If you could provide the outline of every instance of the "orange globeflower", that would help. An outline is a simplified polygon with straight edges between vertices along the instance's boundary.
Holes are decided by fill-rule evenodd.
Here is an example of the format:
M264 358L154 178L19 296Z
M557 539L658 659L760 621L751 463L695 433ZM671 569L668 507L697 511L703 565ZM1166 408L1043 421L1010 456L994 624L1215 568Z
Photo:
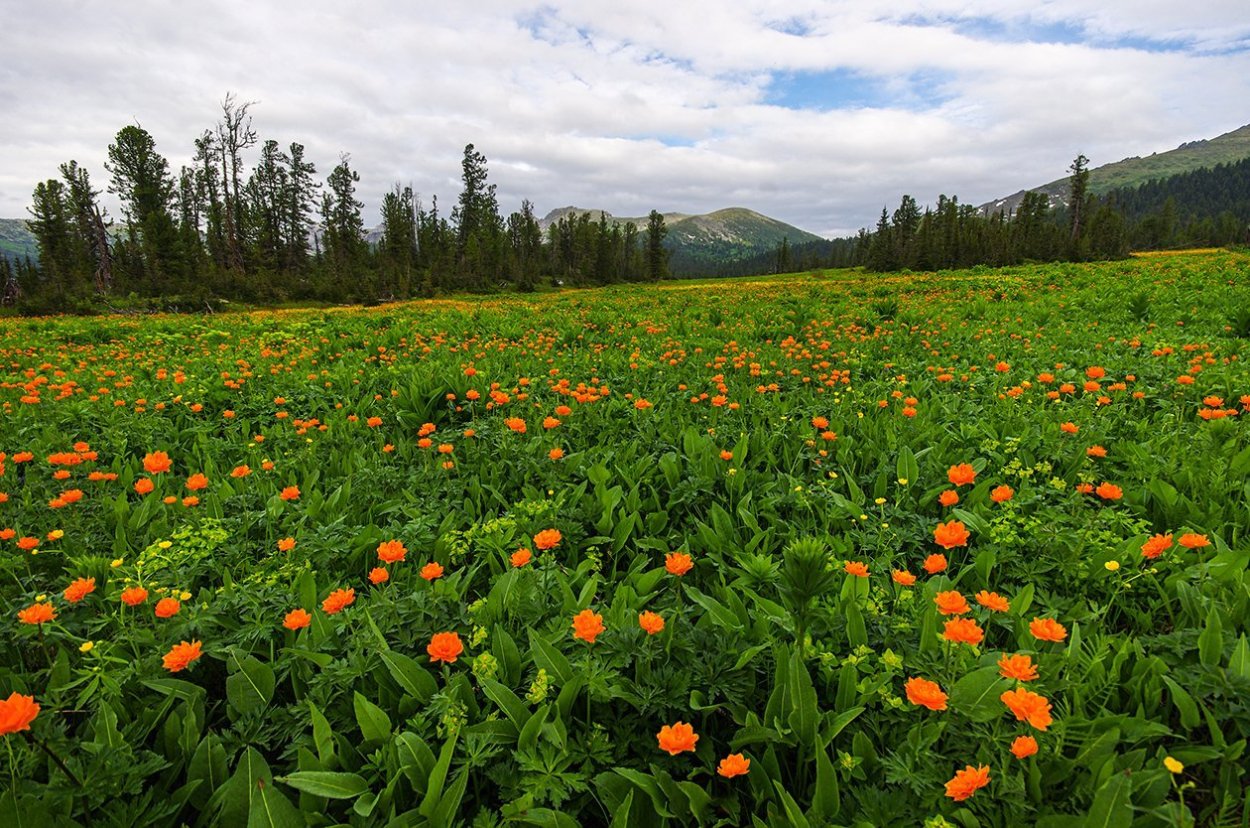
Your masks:
M41 709L39 704L35 703L33 696L22 695L15 691L5 700L0 702L0 736L23 731L30 730L30 724L36 717Z
M154 490L154 482L149 478L143 477L145 478L139 478L134 484L134 491L142 496L150 493Z
M1151 559L1157 558L1172 545L1173 537L1171 533L1165 534L1157 534L1148 539L1141 547L1141 556Z
M725 778L732 778L749 772L750 764L750 759L745 758L744 754L730 754L719 762L717 774Z
M290 501L298 499L301 493L299 487L294 485L291 485L283 488L280 493L280 498L285 501Z
M524 419L517 417L512 417L505 419L505 425L512 431L516 433L523 434L527 432L527 425Z
M163 658L164 667L171 672L180 672L202 656L201 641L195 641L191 642L183 641L178 644L174 645L168 653Z
M354 602L355 598L354 588L333 590L322 603L322 608L325 613L331 615L336 614Z
M1101 498L1107 500L1118 500L1122 498L1123 494L1122 489L1118 486L1105 481L1095 488L1095 493Z
M279 540L277 543L278 550L282 552L287 552L295 548L296 542L293 537L287 537Z
M94 577L89 578L80 578L71 583L64 591L64 597L70 603L78 603L91 593L95 591L96 586Z
M440 577L444 574L444 569L438 562L431 562L424 565L420 571L420 576L427 581L432 581Z
M943 692L937 683L923 678L914 677L905 682L905 689L908 700L915 705L923 706L931 710L938 711L947 709L947 694Z
M377 549L378 558L384 562L389 564L404 560L406 555L407 550L401 541L397 540L388 540L380 543Z
M1014 490L1009 486L1004 484L997 487L992 490L990 495L991 499L994 503L1000 503L1010 501L1014 496Z
M163 619L171 617L175 615L180 611L181 605L177 599L170 597L166 597L158 601L154 611L156 616Z
M172 466L172 462L167 454L163 451L157 451L147 454L143 459L143 465L146 472L150 474L157 474L168 472Z
M947 559L943 554L935 553L928 556L924 562L923 567L928 574L936 574L946 570L947 566Z
M639 614L639 625L649 636L654 635L660 632L664 629L665 623L662 617L657 613L650 611L645 611Z
M1019 721L1027 721L1029 725L1044 732L1053 721L1051 714L1051 704L1045 697L1023 688L1018 688L1013 690L1006 691L1000 696L1000 700L1006 705Z
M37 625L53 621L56 617L54 609L50 603L42 602L37 602L18 612L18 617L21 622L26 624Z
M974 620L965 618L954 618L946 621L944 627L943 638L953 643L964 643L975 646L981 643L984 638L984 632Z
M463 644L455 631L435 633L432 637L430 642L427 646L427 652L432 662L455 663L463 650Z
M1004 654L997 662L1001 675L1006 678L1026 682L1036 680L1038 676L1037 667L1033 664L1030 656L1023 654L1008 655Z
M657 736L658 743L660 749L665 751L672 755L687 751L694 751L699 736L694 733L692 725L678 721L671 725L663 725Z
M545 551L555 547L562 541L562 534L556 529L551 528L540 531L533 537L533 542L535 547L541 551Z
M1013 742L1010 749L1013 755L1018 759L1023 759L1036 754L1038 751L1038 745L1036 739L1032 736L1019 736Z
M687 554L679 552L671 552L666 554L665 565L666 571L671 574L677 576L682 576L687 573L693 568L693 564L691 556Z
M1044 619L1035 617L1030 624L1030 631L1033 636L1041 640L1056 642L1064 640L1068 634L1065 627L1053 619Z
M948 479L952 485L958 486L974 483L976 472L970 464L966 463L950 466L948 473Z
M595 643L596 637L605 630L602 620L602 616L589 609L584 609L573 618L574 637L591 644Z
M960 499L956 490L950 489L942 492L939 496L939 503L944 507L949 507L958 503Z
M1069 434L1074 434L1079 431L1079 427L1075 423L1069 422L1064 422L1060 427L1063 432Z
M978 790L989 784L989 766L974 767L969 765L963 770L957 771L954 777L945 784L945 795L956 801L962 801L968 799Z
M946 523L941 523L934 529L934 539L936 543L946 549L967 545L970 534L962 522L953 520Z
M912 586L916 581L916 576L905 570L893 570L891 576L893 581L903 586Z
M844 571L853 576L864 578L869 577L869 571L867 565L863 562L847 560L844 564Z
M547 453L550 460L557 461L564 457L565 453L563 449L559 447L554 447Z
M40 541L36 538L31 536L25 536L17 540L16 545L21 549L27 551L35 549L38 545Z
M975 598L978 604L992 611L1001 612L1007 612L1010 608L1010 604L1008 600L994 592L990 592L983 590L976 594Z
M207 488L209 482L207 477L202 473L197 473L190 476L187 480L185 485L188 490L195 491Z
M286 629L293 631L310 626L311 621L311 616L307 611L302 608L298 608L289 612L284 616L283 625Z
M510 559L511 565L515 568L520 568L525 566L531 562L532 558L532 552L527 548L521 548L511 554Z
M148 591L144 588L140 586L134 586L126 589L121 592L120 597L121 602L130 607L134 607L145 602L148 597Z
M955 590L936 593L934 600L940 615L961 615L970 612L971 608L962 594Z
M1196 549L1206 547L1212 545L1206 535L1195 533L1185 533L1176 541L1179 545L1188 549Z
M368 573L368 578L372 584L377 585L388 581L390 576L388 570L383 567L375 567Z
M253 472L247 464L243 464L234 468L231 472L231 478L241 478L249 476Z

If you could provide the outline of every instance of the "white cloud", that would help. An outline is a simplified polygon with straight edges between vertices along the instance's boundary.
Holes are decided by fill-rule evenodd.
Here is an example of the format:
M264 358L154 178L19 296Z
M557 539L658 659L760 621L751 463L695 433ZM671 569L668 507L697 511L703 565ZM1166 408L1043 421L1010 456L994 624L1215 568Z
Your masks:
M1215 0L1198 4L1137 0L1092 5L1086 0L898 0L894 2L690 1L409 4L387 0L340 4L317 0L298 4L224 2L162 6L130 0L102 3L55 0L17 11L18 0L0 0L5 19L23 22L0 31L0 106L6 114L0 169L0 216L23 216L34 185L70 157L81 161L103 188L105 150L118 128L137 121L150 131L175 168L189 159L193 137L216 121L225 91L259 102L252 110L260 137L305 143L322 176L349 151L371 222L383 193L397 180L449 206L458 193L460 152L469 141L486 154L505 211L527 197L542 211L572 203L638 216L653 207L692 213L732 205L749 206L819 233L843 233L869 223L906 191L927 202L944 192L974 203L1059 177L1078 151L1100 164L1226 131L1250 119L1234 103L1250 100L1250 19L1241 0ZM789 109L769 103L770 83L788 73L837 71L856 77L867 103L824 111Z

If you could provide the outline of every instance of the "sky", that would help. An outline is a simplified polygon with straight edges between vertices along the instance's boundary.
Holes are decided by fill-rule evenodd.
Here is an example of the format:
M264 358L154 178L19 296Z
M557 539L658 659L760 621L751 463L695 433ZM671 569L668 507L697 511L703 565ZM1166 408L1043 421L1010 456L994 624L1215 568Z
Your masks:
M540 215L562 206L604 209L621 217L745 206L824 236L846 235L874 223L883 206L893 210L904 192L929 205L942 193L976 204L1062 177L1079 152L1095 166L1217 135L1250 122L1250 3L1245 0L836 0L731 0L555 0L551 2L354 0L147 2L128 0L0 0L0 217L26 217L33 187L70 158L89 168L97 188L107 188L106 150L120 128L136 123L150 132L174 171L191 161L194 138L217 123L226 93L248 102L259 138L304 144L322 179L348 153L367 225L376 223L382 195L397 183L411 186L428 208L433 195L448 209L460 191L460 164L468 142L485 155L505 215L527 197Z

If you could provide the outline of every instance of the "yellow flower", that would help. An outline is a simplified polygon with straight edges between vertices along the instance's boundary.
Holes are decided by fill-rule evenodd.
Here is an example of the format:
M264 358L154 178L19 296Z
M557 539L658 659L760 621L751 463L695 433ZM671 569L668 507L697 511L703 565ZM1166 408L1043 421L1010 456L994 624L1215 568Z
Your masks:
M1169 755L1162 761L1165 767L1171 774L1181 774L1184 770L1184 764Z
M172 547L172 542L168 540L158 542L158 547L164 550L166 550Z
M883 497L879 497L874 500L876 505L883 505L886 503L886 499Z
M899 485L908 485L909 481L907 478L903 478L901 477L897 479L897 481Z
M41 593L36 596L35 600L37 603L45 601L47 598L46 594Z
M94 647L94 642L89 640L82 643L79 648L80 652L87 653L91 651Z
M47 536L49 541L53 541L58 540L64 537L65 532L60 529L56 529L49 532Z
M1117 571L1121 566L1120 562L1114 560L1110 560L1105 562L1104 566L1106 570L1113 572Z
M117 558L112 560L110 566L113 568L118 568L124 564L124 558Z
M192 594L187 591L183 591L180 595L180 601L188 601L192 598Z

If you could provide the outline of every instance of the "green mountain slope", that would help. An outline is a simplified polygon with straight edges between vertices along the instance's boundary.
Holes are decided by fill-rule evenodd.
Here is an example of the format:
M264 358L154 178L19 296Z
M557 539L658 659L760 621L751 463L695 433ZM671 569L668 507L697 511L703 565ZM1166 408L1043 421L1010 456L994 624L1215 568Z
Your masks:
M21 219L0 219L0 255L4 255L12 259L21 259L28 255L35 261L38 257L38 245L34 237L30 232L25 221Z
M1174 149L1144 157L1133 157L1091 169L1089 182L1090 192L1099 195L1118 188L1137 186L1153 179L1160 179L1217 165L1239 161L1250 156L1250 124L1211 139L1188 142ZM1069 179L1065 177L1043 185L1018 192L982 205L980 209L992 212L1016 210L1027 191L1044 192L1050 196L1052 205L1065 203L1069 193Z

